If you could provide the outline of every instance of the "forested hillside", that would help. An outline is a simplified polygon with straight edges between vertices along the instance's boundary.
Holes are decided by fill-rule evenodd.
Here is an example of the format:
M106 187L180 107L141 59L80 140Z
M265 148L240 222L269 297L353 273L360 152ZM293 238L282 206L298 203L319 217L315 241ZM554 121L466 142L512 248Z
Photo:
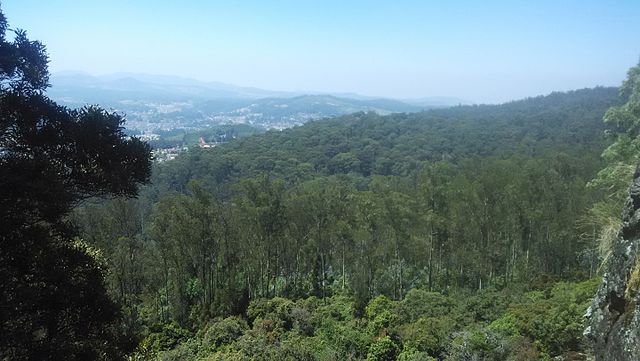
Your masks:
M624 102L615 88L597 88L548 95L495 106L465 106L419 113L383 116L361 113L240 139L214 148L193 150L155 168L151 182L138 199L116 199L86 205L76 210L75 218L82 226L82 238L95 248L108 271L109 290L125 311L126 332L132 343L140 342L138 357L169 359L363 359L378 360L467 359L473 355L490 359L535 359L582 352L583 314L597 283L595 278L601 257L597 250L598 228L589 221L589 209L604 196L597 187L585 187L603 166L600 155L608 143L602 118L607 108Z
M617 90L613 88L597 88L549 95L500 105L466 106L417 113L382 116L371 113L359 113L277 132L273 131L261 136L247 138L210 151L192 153L167 166L156 170L155 185L168 185L176 190L183 190L189 179L204 179L210 186L236 183L239 178L263 173L295 183L300 178L350 173L362 176L379 175L406 176L417 171L424 162L442 161L456 163L469 158L499 157L504 158L514 155L536 157L549 153L567 153L585 158L598 157L605 143L602 115L608 107L619 102Z

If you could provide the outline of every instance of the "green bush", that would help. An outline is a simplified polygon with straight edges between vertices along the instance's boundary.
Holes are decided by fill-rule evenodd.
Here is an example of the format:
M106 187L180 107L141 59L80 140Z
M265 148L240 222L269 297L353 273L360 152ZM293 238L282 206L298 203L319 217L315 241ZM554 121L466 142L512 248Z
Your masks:
M247 358L253 360L278 360L277 344L277 340L273 338L268 334L259 330L254 329L246 333L234 343L233 348L235 350Z
M436 361L436 359L428 355L426 352L422 352L415 349L405 347L401 353L397 356L397 361Z
M456 314L460 316L458 321L463 324L468 324L476 322L490 322L500 317L506 310L513 297L508 290L499 291L492 288L488 288L469 295L469 291L454 297L458 300L456 307Z
M597 281L591 280L579 283L572 283L560 282L545 290L528 292L521 302L511 304L506 313L490 325L491 329L502 331L511 335L520 335L531 339L545 355L553 357L568 351L577 351L581 349L582 333L585 327L583 316L597 287Z
M253 359L246 356L242 353L238 351L232 350L226 350L224 351L219 351L202 358L202 361L249 361Z
M378 336L387 333L388 329L397 324L397 320L398 318L395 312L385 310L380 313L372 320L368 323L367 328L367 333L372 336Z
M191 334L188 330L181 328L176 322L166 324L158 325L151 328L151 331L147 337L141 342L140 347L143 353L150 353L154 354L160 351L169 350L174 348L180 343L185 341L191 337Z
M451 341L447 347L445 360L450 361L484 360L501 361L507 360L509 354L508 343L507 339L497 332L484 328L471 327L470 329L455 333Z
M189 361L193 360L197 358L199 348L199 344L194 340L192 339L185 342L181 343L174 348L170 350L163 351L158 353L156 360L161 361Z
M428 317L422 318L411 324L406 324L399 327L399 333L405 346L415 349L422 352L426 352L432 356L437 357L443 352L448 344L451 333L454 327L454 321L449 317Z
M229 317L224 319L218 319L214 320L204 328L202 339L202 344L206 347L212 350L226 344L230 344L242 336L248 329L247 323L242 319L238 317Z
M350 297L339 295L335 295L320 301L315 311L314 319L318 321L327 319L331 319L339 321L349 321L354 319L354 300Z
M371 300L366 307L365 310L366 317L371 321L377 317L384 312L394 312L397 306L397 302L392 300L387 297L383 295L379 295Z
M335 355L340 359L361 359L366 356L371 339L355 321L345 322L340 322L329 319L324 322L321 327L317 329L316 333L322 345L325 345L334 350Z
M452 300L448 297L436 292L431 292L419 289L413 289L408 292L403 301L399 303L398 311L401 323L414 322L422 317L437 317L449 315L453 306Z
M400 348L389 336L385 336L380 338L370 345L369 350L367 354L367 361L391 361L396 360L400 350Z
M354 317L354 300L342 294L323 299L312 297L294 302L285 298L261 299L252 301L247 311L252 328L241 317L231 317L214 319L201 329L196 338L173 322L155 327L143 341L137 358L164 360L188 360L197 359L213 361L242 360L310 361L361 360L395 360L408 361L445 359L450 361L461 360L481 360L512 361L546 359L582 349L581 334L584 327L582 316L598 284L597 279L578 283L559 282L546 288L519 294L512 291L488 290L462 296L449 296L417 289L410 290L403 301L394 301L384 296L374 297L364 308L364 318ZM490 302L498 303L497 310L491 310Z
M312 314L306 309L297 305L292 308L290 315L291 320L293 329L297 331L299 335L308 336L313 336L315 329L312 318Z
M259 299L255 300L250 303L247 311L247 315L250 323L255 326L255 324L266 326L273 325L273 330L284 331L290 330L292 326L291 312L294 306L294 302L284 298L277 297L270 299Z
M288 339L282 342L279 347L279 358L277 361L315 361L314 339L306 337L301 337L297 336Z
M386 331L397 324L397 308L398 302L390 300L390 299L383 295L379 295L368 303L365 309L365 314L368 320L367 329L367 333L372 336L380 336L386 334Z

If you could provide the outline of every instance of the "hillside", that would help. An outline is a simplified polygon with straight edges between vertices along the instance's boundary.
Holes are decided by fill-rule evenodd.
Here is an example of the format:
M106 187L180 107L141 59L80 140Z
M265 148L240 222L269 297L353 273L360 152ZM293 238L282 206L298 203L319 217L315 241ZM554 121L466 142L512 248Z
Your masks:
M513 154L540 156L550 151L568 153L586 159L597 159L605 143L602 116L607 108L620 102L616 88L596 88L532 98L499 105L464 106L406 114L383 116L370 113L360 113L308 124L304 126L242 139L205 152L193 152L178 160L178 164L159 168L156 174L159 178L166 174L173 179L179 179L183 190L189 177L200 179L216 179L234 183L239 178L267 171L274 176L292 180L302 172L310 172L311 176L350 173L368 176L376 174L406 176L418 170L425 161L445 161L458 162L463 159L496 156L506 157ZM188 174L181 173L185 166L191 170Z
M580 354L586 349L582 340L583 316L598 281L595 277L600 260L593 227L587 222L590 208L603 197L601 191L585 186L603 165L599 155L607 144L601 119L606 109L622 102L615 88L596 88L547 95L494 106L465 106L407 114L358 113L239 139L208 149L194 149L154 168L153 182L137 200L116 200L85 206L75 212L84 240L102 251L111 272L107 280L113 295L121 302L131 329L129 337L143 337L136 355L149 359L289 359L458 360L470 355L491 360L539 359Z

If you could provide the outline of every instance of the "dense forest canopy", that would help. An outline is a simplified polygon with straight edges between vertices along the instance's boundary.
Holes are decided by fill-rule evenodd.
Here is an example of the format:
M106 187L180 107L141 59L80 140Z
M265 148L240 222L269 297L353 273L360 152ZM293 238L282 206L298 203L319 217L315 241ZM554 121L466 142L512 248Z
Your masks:
M277 358L293 351L285 344L302 340L313 350L294 351L292 358L324 359L374 358L378 346L395 355L442 358L467 352L498 360L516 354L544 357L581 350L582 315L595 282L556 284L559 280L578 282L595 277L602 258L597 248L599 228L589 221L589 208L604 195L597 187L585 187L603 166L600 154L608 143L602 118L608 108L624 103L615 88L595 88L555 94L494 106L465 106L412 114L378 115L366 112L313 123L287 130L247 137L210 149L194 149L172 161L155 166L152 185L144 189L139 200L118 200L86 206L76 212L85 240L103 250L110 269L109 280L114 297L124 306L130 334L145 336L140 351L144 357L184 354L191 358L211 354L224 358ZM444 302L448 311L395 310L408 302L426 302L428 309ZM342 327L354 339L343 345L324 333L326 327ZM529 329L528 322L538 322L571 306L561 323L540 324L541 329ZM386 317L413 311L415 316L379 320L368 309L383 301ZM208 336L210 327L236 330L211 346ZM331 326L321 322L323 312L347 312ZM487 343L473 347L456 345L470 337L484 337ZM472 306L480 315L466 317L468 295L485 306ZM423 329L433 329L435 339L416 341ZM309 326L296 325L294 314L302 312ZM554 327L564 328L565 338L553 339ZM257 350L244 343L267 342ZM321 311L326 304L341 311ZM370 328L365 332L354 331L363 325ZM427 297L422 301L411 301L410 297ZM319 342L329 342L319 352Z
M499 105L467 106L416 113L379 116L373 113L360 113L312 123L279 132L273 131L261 136L249 137L212 150L191 153L171 164L157 169L154 184L165 184L176 190L184 190L189 179L200 179L211 185L234 184L239 178L263 173L295 183L298 178L347 173L363 176L378 175L406 176L417 171L425 162L442 161L457 163L464 159L495 156L504 158L515 154L533 157L552 152L579 155L583 158L598 157L605 142L602 115L607 108L620 102L617 90L613 88L595 88L534 98Z

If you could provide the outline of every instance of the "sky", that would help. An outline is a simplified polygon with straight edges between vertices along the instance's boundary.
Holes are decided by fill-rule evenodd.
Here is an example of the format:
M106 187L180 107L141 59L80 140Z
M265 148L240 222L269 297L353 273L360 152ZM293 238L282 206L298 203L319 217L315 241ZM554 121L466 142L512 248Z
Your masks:
M348 92L401 99L440 96L452 96L479 103L496 103L559 91L598 86L618 86L624 78L629 67L637 64L640 57L640 0L489 1L325 0L199 0L90 0L0 0L2 9L11 27L25 29L31 39L42 41L48 48L51 72L80 71L95 75L125 72L170 75L283 91Z

